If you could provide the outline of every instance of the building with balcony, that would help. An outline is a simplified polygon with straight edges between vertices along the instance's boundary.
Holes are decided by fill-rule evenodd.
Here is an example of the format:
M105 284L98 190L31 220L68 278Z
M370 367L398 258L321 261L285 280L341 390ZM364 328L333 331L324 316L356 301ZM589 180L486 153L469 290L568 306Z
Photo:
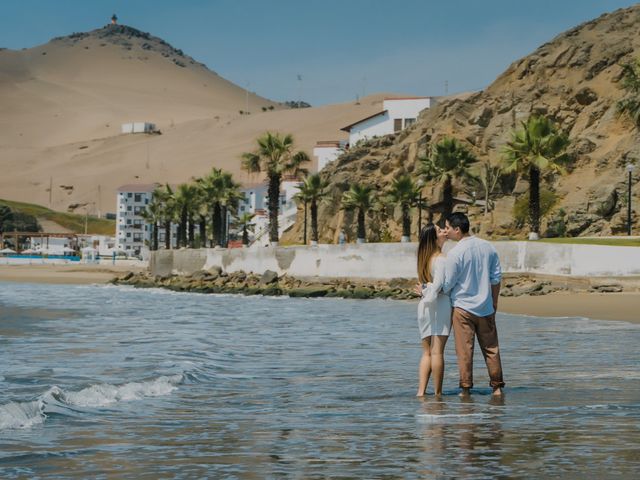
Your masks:
M117 190L116 246L118 250L124 251L129 255L141 255L144 250L148 250L152 234L151 227L142 216L153 196L153 192L158 185L156 184L131 184L121 186Z

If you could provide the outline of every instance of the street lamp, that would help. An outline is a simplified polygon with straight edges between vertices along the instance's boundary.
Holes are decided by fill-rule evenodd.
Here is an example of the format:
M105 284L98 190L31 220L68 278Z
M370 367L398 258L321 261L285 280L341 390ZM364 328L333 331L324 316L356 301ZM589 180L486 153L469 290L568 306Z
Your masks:
M631 236L632 234L632 221L631 217L632 207L631 203L632 197L632 175L635 169L635 165L629 162L626 166L626 171L628 174L628 200L627 217L628 235Z
M420 239L420 236L422 228L422 200L423 202L422 194L422 190L425 184L424 180L422 178L417 181L417 186L419 190L418 207L419 218L418 219L418 239Z

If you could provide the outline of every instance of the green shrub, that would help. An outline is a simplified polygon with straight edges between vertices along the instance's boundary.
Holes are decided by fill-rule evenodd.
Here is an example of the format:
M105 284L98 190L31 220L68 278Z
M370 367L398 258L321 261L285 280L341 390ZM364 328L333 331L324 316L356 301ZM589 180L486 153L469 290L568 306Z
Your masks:
M513 214L516 225L519 228L523 227L527 221L529 213L529 196L527 192L517 198L513 208ZM548 189L543 188L540 191L540 217L544 218L549 215L559 199L556 194Z

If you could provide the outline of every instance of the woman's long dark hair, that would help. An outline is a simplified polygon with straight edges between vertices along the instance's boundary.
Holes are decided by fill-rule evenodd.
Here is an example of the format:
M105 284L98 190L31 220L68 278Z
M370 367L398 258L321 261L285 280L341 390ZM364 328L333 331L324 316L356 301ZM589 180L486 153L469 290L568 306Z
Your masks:
M417 270L419 281L422 283L427 283L433 280L431 276L430 267L431 260L435 254L440 253L440 249L437 242L438 241L436 227L433 223L429 223L421 230L417 255Z

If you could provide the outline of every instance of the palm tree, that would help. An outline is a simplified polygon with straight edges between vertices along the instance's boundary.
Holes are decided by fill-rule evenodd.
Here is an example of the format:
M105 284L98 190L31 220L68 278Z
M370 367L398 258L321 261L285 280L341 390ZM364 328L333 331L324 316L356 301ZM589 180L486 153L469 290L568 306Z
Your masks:
M153 201L157 201L161 206L159 222L164 227L165 239L165 249L172 249L171 234L171 228L175 215L175 203L174 192L168 184L163 187L156 188L153 193Z
M388 198L389 203L396 205L400 205L402 212L402 242L409 242L411 233L411 208L416 205L420 194L420 188L409 175L403 175L393 180L389 191Z
M278 246L278 220L280 197L280 188L283 175L288 174L298 177L307 170L301 166L310 159L307 154L301 151L294 153L294 142L291 134L282 135L275 133L267 132L257 139L258 147L255 153L243 153L242 158L242 168L250 173L257 173L262 172L266 173L268 185L269 234L271 245Z
M162 221L163 217L164 204L160 196L155 193L160 189L156 188L153 193L151 201L147 205L145 210L140 214L151 227L151 241L150 250L158 250L159 224Z
M307 192L303 188L303 184L297 187L301 190L294 196L294 200L300 204L300 202L303 206L304 215L303 220L303 244L306 245L307 243L308 209L308 205L310 201L310 197Z
M197 180L198 187L204 200L208 206L208 210L212 220L211 225L212 237L211 246L226 246L227 231L227 217L229 213L235 213L240 201L244 198L244 194L240 190L240 184L234 181L231 173L222 170L214 167L208 176Z
M344 192L342 198L342 207L347 210L357 209L357 243L366 243L365 216L366 212L372 207L374 202L372 192L373 191L372 187L359 184L353 184L350 189Z
M174 195L176 206L179 224L178 242L179 246L193 248L194 244L194 213L197 207L196 202L198 192L195 185L187 184L180 184Z
M640 60L636 60L632 63L630 63L623 66L622 86L627 92L627 96L619 101L618 100L617 107L618 113L628 115L632 120L636 127L640 127Z
M455 138L448 137L444 137L441 141L435 144L429 157L421 159L420 173L426 181L435 180L443 183L442 218L445 218L452 213L454 204L453 177L464 178L469 176L469 167L476 160L471 151Z
M504 150L505 158L505 172L516 172L527 175L529 180L529 222L531 231L530 238L535 239L539 237L540 223L540 182L541 174L548 172L564 173L562 163L566 162L568 158L566 151L569 141L568 136L558 131L551 120L543 116L533 115L526 122L522 122L522 128L513 132L511 141L507 143Z
M248 212L244 212L237 220L237 225L242 226L242 242L243 246L248 246L249 242L249 232L253 227L251 221L254 215Z
M223 176L223 192L221 204L222 220L222 236L223 246L226 248L228 244L229 235L228 228L228 217L237 215L240 202L245 199L244 193L240 190L241 185L233 180L232 175L229 173L225 172Z
M327 189L329 182L321 178L320 174L316 173L306 177L303 183L298 186L300 199L304 201L305 205L305 245L306 243L306 208L308 203L310 205L311 219L311 245L317 245L318 241L318 202L328 194Z

